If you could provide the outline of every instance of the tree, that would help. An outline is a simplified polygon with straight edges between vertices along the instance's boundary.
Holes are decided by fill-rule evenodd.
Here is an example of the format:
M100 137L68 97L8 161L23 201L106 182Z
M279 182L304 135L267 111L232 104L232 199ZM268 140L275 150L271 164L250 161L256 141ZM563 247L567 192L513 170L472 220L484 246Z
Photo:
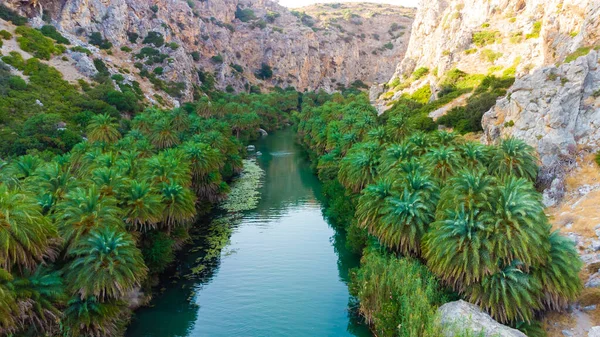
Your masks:
M163 149L171 147L179 144L180 140L177 132L170 118L164 117L155 122L153 126L150 134L149 139L155 147L159 149Z
M146 231L153 228L162 220L163 207L161 195L145 181L131 180L128 185L123 194L123 200L120 206L124 210L125 221L128 225L132 226L134 230Z
M135 287L139 286L142 280L146 277L147 271L141 253L131 235L120 229L108 226L103 226L93 230L76 244L69 253L74 259L67 268L67 278L75 291L82 299L93 296L103 299L120 299Z
M385 206L385 202L388 197L392 196L392 191L393 181L387 177L385 178L379 179L373 184L369 185L364 189L363 189L357 205L356 216L358 223L361 228L368 228L370 232L374 232L378 225L383 207Z
M502 177L512 175L525 178L531 181L535 181L538 170L534 149L523 141L513 137L501 140L500 143L492 157L490 163L490 170L492 173Z
M0 268L0 333L8 335L10 333L16 331L16 318L15 316L19 309L15 297L14 288L12 284L13 276L6 270Z
M92 117L91 121L87 128L87 136L89 141L94 142L101 142L112 143L116 141L122 137L117 128L117 125L114 118L107 114L95 115L97 116Z
M46 258L52 258L55 254L55 248L51 242L57 237L56 228L50 220L42 214L42 210L33 195L27 192L16 189L11 189L4 185L0 185L0 245L1 249L0 260L0 267L9 271L15 268L19 270L26 269L33 269Z
M431 149L425 156L426 160L432 171L435 177L439 179L440 181L444 181L448 178L454 174L461 164L461 159L459 155L453 147L447 147L442 145L441 147Z
M272 78L273 74L273 72L271 68L268 64L264 63L262 63L261 68L255 72L255 75L258 79L265 80Z
M338 176L339 182L356 193L363 189L368 184L372 182L376 174L376 169L379 163L379 145L376 143L370 142L368 143L360 143L354 146L349 150L347 155L340 161L340 168Z
M163 215L163 221L170 232L173 227L177 225L183 225L193 220L196 214L195 203L196 199L189 189L187 189L176 183L172 182L170 183L163 183L161 187L161 191L163 199L164 208Z
M124 304L118 301L110 301L102 302L95 296L90 296L83 298L76 296L69 301L65 310L63 320L68 337L95 337L112 336L118 334L118 328L117 324L125 308Z

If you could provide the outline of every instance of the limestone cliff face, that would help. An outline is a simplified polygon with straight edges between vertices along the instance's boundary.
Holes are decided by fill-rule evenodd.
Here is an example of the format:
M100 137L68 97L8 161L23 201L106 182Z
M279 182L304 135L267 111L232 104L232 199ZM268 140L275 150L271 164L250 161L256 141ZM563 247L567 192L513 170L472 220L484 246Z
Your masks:
M405 57L398 66L395 76L408 76L418 67L437 68L440 75L455 67L470 73L487 73L491 67L516 67L517 74L523 74L542 65L552 64L562 60L579 47L598 44L600 40L600 2L595 0L426 0L418 10L413 25L413 31Z
M90 34L100 32L104 38L113 43L112 56L100 51L94 56L103 58L110 68L129 68L133 80L143 80L134 75L139 71L131 67L137 61L133 55L148 45L141 41L151 32L161 33L166 43L175 42L180 47L173 50L166 46L157 47L161 54L169 54L162 63L143 67L150 72L159 65L164 71L160 78L166 81L187 83L182 99L191 99L193 85L203 85L197 71L214 74L216 87L224 90L228 85L238 91L247 90L251 86L293 86L300 90L324 89L330 91L342 85L347 86L359 79L367 84L387 81L394 71L397 60L402 58L407 46L415 9L390 6L364 4L317 6L292 12L274 2L266 0L160 0L38 0L39 6L30 7L17 0L8 0L8 4L33 18L40 17L41 8L50 14L51 23L86 47ZM254 74L263 64L269 65L273 71L272 79L259 80ZM133 44L128 37L133 32L141 37ZM246 10L247 17L243 19L239 16L241 10ZM124 46L131 48L131 53L119 51ZM242 71L236 70L231 65L240 66ZM33 19L40 25L42 19Z

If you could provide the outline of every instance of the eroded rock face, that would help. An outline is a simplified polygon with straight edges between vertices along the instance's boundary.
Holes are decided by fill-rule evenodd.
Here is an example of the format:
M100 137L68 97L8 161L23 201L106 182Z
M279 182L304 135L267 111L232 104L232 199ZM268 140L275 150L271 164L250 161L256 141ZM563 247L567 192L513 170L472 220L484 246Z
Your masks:
M272 1L264 0L214 0L207 1L187 0L38 0L39 6L30 7L18 0L8 0L7 4L34 18L39 18L41 9L50 13L52 23L61 31L87 43L90 34L97 32L113 44L114 56L100 55L109 67L114 64L115 68L132 67L137 60L133 56L146 46L142 41L151 32L161 33L166 43L174 42L181 47L173 50L166 46L156 47L161 53L169 56L163 63L145 67L151 72L158 65L165 70L158 78L168 82L182 82L187 84L182 98L192 99L192 85L203 85L197 71L214 74L216 88L223 90L228 86L240 92L253 85L268 87L278 85L282 87L293 86L300 90L322 89L331 91L359 80L367 84L387 81L394 71L395 65L403 56L407 46L415 9L376 4L313 6L294 13ZM273 78L262 81L253 75L265 63L273 69ZM235 16L237 9L250 9L254 18L243 22ZM129 42L128 33L137 33L140 37L136 43ZM118 51L123 45L134 50L129 54ZM236 71L231 65L239 65L244 72ZM211 58L218 55L222 58L219 62ZM195 58L191 56L192 51L199 53Z
M438 75L456 67L469 73L487 73L490 67L515 67L517 74L523 74L532 69L560 61L581 46L592 45L600 41L600 2L592 0L450 0L424 0L417 13L413 26L413 31L405 57L398 66L394 77L408 76L418 67L438 68Z
M518 330L506 326L499 323L493 319L487 314L481 311L480 307L462 300L447 303L438 308L438 314L440 318L440 322L444 328L444 336L451 337L460 332L465 331L473 332L473 335L489 337L526 337L526 335Z
M547 179L551 184L545 194L547 206L553 205L560 197L561 182L564 171L574 160L575 154L583 148L597 148L600 144L600 53L592 51L587 55L567 64L540 68L529 75L517 79L506 97L499 100L494 107L483 116L484 141L490 144L503 137L513 136L524 140L538 150L543 172L551 176L542 178Z

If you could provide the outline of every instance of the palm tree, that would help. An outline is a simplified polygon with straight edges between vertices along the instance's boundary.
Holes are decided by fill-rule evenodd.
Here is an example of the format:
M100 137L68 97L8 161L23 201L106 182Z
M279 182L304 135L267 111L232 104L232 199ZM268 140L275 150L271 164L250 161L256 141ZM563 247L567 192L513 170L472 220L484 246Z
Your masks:
M180 141L178 133L172 122L172 120L166 117L163 117L155 122L151 130L149 137L150 142L158 149L163 149L171 147L178 145Z
M385 175L401 163L408 160L414 156L415 152L415 146L411 143L404 143L400 144L392 144L386 147L382 154L380 164L378 170L381 175Z
M385 204L385 200L392 195L392 191L393 181L386 177L378 180L373 184L367 186L362 192L358 202L355 215L358 221L358 225L362 228L368 228L369 232L374 232L376 227L377 227L381 216L381 212Z
M457 134L452 132L445 131L441 130L443 131L437 131L433 133L433 139L435 143L439 146L450 146L455 144L458 139L459 139Z
M57 231L52 222L44 215L34 196L27 192L8 188L4 185L0 185L0 245L1 249L0 262L0 268L10 271L15 267L20 270L25 269L33 269L46 258L52 258L55 254L54 242L57 238Z
M457 148L461 156L468 169L474 169L479 166L487 166L489 159L489 154L490 150L485 146L477 142L467 142Z
M147 182L143 181L131 180L123 194L122 201L120 207L124 211L125 222L136 230L145 231L154 228L156 224L162 220L163 209L162 198Z
M57 328L57 322L61 316L61 312L58 306L62 304L65 297L62 279L58 271L50 271L43 267L38 267L33 274L26 272L24 277L16 278L13 282L15 294L20 307L19 324L21 329L40 335Z
M182 159L182 153L178 150L166 150L157 155L149 158L144 162L143 169L143 176L153 183L156 184L175 182L186 187L190 186L192 182L190 167L188 163Z
M410 192L420 193L430 204L436 205L440 197L440 191L437 183L436 182L427 171L414 172L414 171L406 174L397 179L394 184L394 188L397 190L401 190L407 187Z
M222 167L223 159L224 159L221 153L206 144L191 142L186 142L182 147L182 149L185 160L189 162L190 167L193 178L197 180L210 173L218 170Z
M566 308L570 302L576 300L581 291L581 282L578 275L581 269L582 263L578 253L572 241L560 235L558 231L555 231L549 235L550 249L546 262L541 266L534 269L533 276L540 281L544 293L543 300L543 304L547 310L562 310Z
M110 301L100 302L96 296L90 296L83 298L76 296L69 301L64 312L63 324L64 323L67 337L94 337L113 336L118 334L118 323L125 308L124 304L118 301Z
M93 230L76 244L69 253L74 259L67 269L67 277L74 290L82 299L92 295L104 299L120 299L144 280L147 274L147 270L140 252L130 234L114 227L104 226Z
M391 141L395 142L399 142L403 141L405 137L409 135L411 130L410 130L407 116L401 113L393 116L389 118L386 124L385 129L386 133L390 138Z
M113 197L107 196L102 196L96 185L91 185L88 189L77 188L67 194L65 199L57 204L57 210L55 216L59 225L59 232L69 245L98 227L107 226L117 227L122 226L121 212L116 205L116 201Z
M99 142L112 143L116 141L121 138L121 135L117 128L118 126L116 122L115 123L116 119L107 114L99 114L92 117L90 123L87 127L87 137L90 142Z
M549 226L540 196L529 181L521 178L509 177L495 190L491 198L492 203L490 216L493 220L492 240L494 244L494 254L505 263L510 263L514 260L521 261L526 269L532 265L542 263L547 254L550 247L548 242Z
M502 177L512 175L525 178L531 181L535 181L538 170L537 162L534 149L523 141L513 137L501 140L499 146L491 159L489 167L492 173Z
M423 239L423 255L430 269L449 285L459 292L476 282L480 282L484 276L493 274L497 269L497 262L492 253L493 249L492 242L488 239L490 229L486 218L479 216L479 211L475 209L467 209L463 204L457 209L448 209L431 226L430 230Z
M437 208L443 211L447 209L458 209L463 206L466 210L481 209L489 210L492 196L496 183L495 179L482 170L474 171L461 171L449 180L445 188L443 189L440 204Z
M425 157L431 168L433 175L441 181L444 181L448 178L454 174L461 164L461 159L459 155L453 147L440 146L440 147L431 149L425 156Z
M370 142L368 143L360 143L354 146L340 162L340 168L338 176L339 181L346 187L357 193L368 184L372 182L376 174L376 168L378 165L379 159L378 157L379 145L375 143Z
M518 261L512 261L511 263L499 269L496 273L484 277L480 283L476 283L467 290L469 301L477 304L489 312L492 317L502 323L515 323L518 321L524 321L528 322L532 320L535 311L541 308L540 299L541 286L537 280L530 275L521 270L522 263Z
M13 282L13 276L6 270L0 268L0 334L4 335L8 335L16 330L16 314L19 310L15 297Z
M163 183L161 189L164 207L163 214L163 221L170 232L173 227L177 225L182 225L191 222L194 218L196 214L196 210L195 206L196 198L190 190L176 183Z
M420 252L421 239L427 230L430 223L434 221L435 204L425 199L423 194L418 192L412 192L406 187L404 191L387 198L381 212L383 215L376 228L370 233L378 238L380 242L392 249L398 250L405 255L414 255Z
M18 157L6 166L6 175L15 178L20 179L24 179L33 176L42 165L43 162L38 156L28 155Z
M421 131L420 131L412 133L407 139L407 142L412 143L415 147L415 154L420 155L421 155L427 152L431 145L431 140L429 136L423 132Z
M121 192L124 187L126 180L119 172L118 168L108 168L103 167L96 169L91 172L92 176L91 178L93 182L99 189L101 196L117 197Z
M375 142L381 145L386 142L386 133L384 127L380 126L379 127L375 127L368 131L367 134L366 140L369 141Z

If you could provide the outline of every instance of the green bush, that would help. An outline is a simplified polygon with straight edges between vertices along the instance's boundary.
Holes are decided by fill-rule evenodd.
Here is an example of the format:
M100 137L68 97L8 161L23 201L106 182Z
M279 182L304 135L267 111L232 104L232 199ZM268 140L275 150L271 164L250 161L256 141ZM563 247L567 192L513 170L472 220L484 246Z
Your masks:
M429 73L429 69L426 67L419 67L421 68L417 68L413 73L412 76L414 80L418 80Z
M276 19L280 17L280 14L278 12L268 11L268 12L265 17L268 22L270 23L274 23Z
M226 88L226 92L231 93L232 93L236 90L230 85L227 85Z
M101 49L106 49L104 50L110 49L113 47L112 43L107 40L103 38L100 32L93 32L89 37L89 43L98 47Z
M415 101L423 104L427 103L430 99L432 95L431 89L429 84L426 84L421 87L417 89L414 93L409 96L409 98Z
M193 60L197 62L198 61L200 60L200 53L197 51L195 51L190 54L191 55Z
M541 30L542 24L542 22L540 21L536 21L533 25L532 33L526 34L526 39L539 38Z
M56 41L56 43L68 45L70 44L70 41L63 36L58 32L54 26L50 25L44 25L40 30L43 35L47 37L51 38Z
M55 45L52 39L47 38L39 31L35 29L24 26L18 26L15 32L21 36L16 39L21 49L33 54L35 57L46 60L50 59L52 55L57 55L62 53L65 50Z
M129 47L127 46L123 46L119 49L124 52L128 52L128 53L132 51L133 50Z
M264 63L261 66L261 68L255 72L255 76L256 78L264 80L272 78L273 74L273 72L271 68L268 64Z
M237 64L235 64L231 63L230 66L233 69L237 72L240 73L240 74L244 72L243 67L241 65Z
M238 6L235 13L235 18L238 19L243 22L248 22L257 19L255 15L253 10L249 8L243 9L242 8Z
M0 30L0 38L7 40L12 39L12 34L9 32L5 30Z
M501 57L503 56L503 54L499 52L495 52L489 49L483 49L481 52L480 58L488 62L493 63Z
M223 63L223 56L220 54L218 54L216 55L212 57L211 56L211 61L218 64Z
M164 71L165 70L161 67L156 67L153 71L154 74L158 75L162 75Z
M71 48L71 51L76 52L84 53L88 55L88 56L92 54L92 52L88 49L81 46L75 46Z
M351 272L350 292L359 300L361 313L372 326L377 336L402 337L411 337L415 336L430 337L442 335L436 323L436 311L438 306L447 300L437 280L427 268L416 260L405 258L400 258L369 248L361 261L361 267Z
M501 35L499 31L493 30L495 31L482 31L474 32L472 38L473 43L478 46L481 47L498 42L498 39L499 41Z
M12 22L14 25L19 26L25 25L27 22L27 18L24 17L20 15L16 12L10 9L3 4L0 4L0 19L4 19L3 20Z
M143 42L145 44L153 44L156 48L160 47L165 44L164 43L164 38L162 34L158 32L151 31L148 34L144 39Z
M389 42L383 45L384 50L385 49L388 49L389 50L393 49L393 45L392 42Z
M137 43L138 37L139 39L139 34L138 34L134 32L127 32L128 40L133 44Z
M569 63L573 61L582 56L584 56L588 54L592 49L591 47L580 47L574 52L570 54L566 57L564 62L567 63Z
M152 5L150 8L151 11L156 14L158 11L159 10L158 5L154 4L156 5Z
M173 50L177 50L180 46L175 42L172 42L167 44L168 47Z

